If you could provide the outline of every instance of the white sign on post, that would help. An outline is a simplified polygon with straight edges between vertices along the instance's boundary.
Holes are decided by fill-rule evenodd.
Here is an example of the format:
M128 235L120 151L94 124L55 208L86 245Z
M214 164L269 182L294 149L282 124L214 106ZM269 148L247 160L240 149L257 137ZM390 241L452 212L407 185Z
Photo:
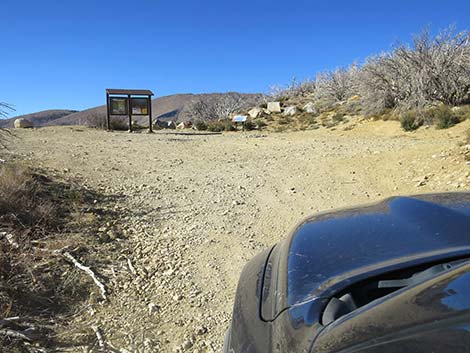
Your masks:
M232 121L238 123L242 123L246 122L247 118L247 116L241 115L237 115L233 117Z

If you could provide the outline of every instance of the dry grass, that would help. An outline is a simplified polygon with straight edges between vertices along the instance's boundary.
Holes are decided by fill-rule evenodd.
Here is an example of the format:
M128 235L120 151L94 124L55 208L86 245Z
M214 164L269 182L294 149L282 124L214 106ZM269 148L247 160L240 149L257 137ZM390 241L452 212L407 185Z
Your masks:
M20 226L24 228L40 225L45 226L54 226L58 216L57 209L50 198L44 198L44 185L47 181L45 178L38 175L34 175L29 169L18 164L7 164L0 167L0 225Z
M79 258L85 258L88 263L96 263L87 253L96 243L93 239L85 237L86 229L80 229L81 223L74 220L82 206L88 206L87 202L99 197L67 184L52 180L18 163L0 165L0 225L2 232L0 236L0 318L20 317L10 328L19 331L32 327L35 329L28 332L28 336L36 343L43 347L56 347L55 331L64 324L68 316L73 315L81 304L95 300L93 294L95 289L89 278L66 262L53 250L66 248ZM9 352L34 352L23 340L0 335L0 346ZM90 331L89 336L83 334L77 344L82 344L93 335ZM97 228L98 223L91 223L88 227ZM68 344L72 340L68 337Z

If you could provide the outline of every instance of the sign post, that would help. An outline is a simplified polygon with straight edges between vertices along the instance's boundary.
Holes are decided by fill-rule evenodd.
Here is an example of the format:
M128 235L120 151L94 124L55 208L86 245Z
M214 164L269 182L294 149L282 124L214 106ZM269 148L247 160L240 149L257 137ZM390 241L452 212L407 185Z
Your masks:
M234 122L236 124L240 124L242 125L242 129L244 132L245 128L245 124L247 120L248 117L243 115L236 115L232 118L232 122Z

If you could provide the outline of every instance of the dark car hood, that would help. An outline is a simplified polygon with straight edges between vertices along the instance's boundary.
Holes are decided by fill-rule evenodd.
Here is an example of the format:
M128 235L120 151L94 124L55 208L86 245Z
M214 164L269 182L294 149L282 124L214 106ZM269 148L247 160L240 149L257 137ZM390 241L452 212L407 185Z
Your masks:
M421 263L431 262L444 258L470 256L470 193L449 193L390 198L380 203L364 207L321 214L311 217L299 225L287 240L277 245L272 252L268 260L265 273L261 313L264 320L271 321L284 309L319 298L329 297L353 283L368 277Z

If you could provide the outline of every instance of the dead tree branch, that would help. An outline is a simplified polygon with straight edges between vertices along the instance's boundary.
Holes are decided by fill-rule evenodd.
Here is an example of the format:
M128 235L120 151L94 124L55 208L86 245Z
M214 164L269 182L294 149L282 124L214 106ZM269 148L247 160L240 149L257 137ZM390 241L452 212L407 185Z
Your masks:
M95 273L88 267L82 264L75 259L70 253L66 251L62 252L58 251L58 253L62 255L65 259L72 263L74 266L83 271L91 277L94 282L98 287L100 290L101 295L104 300L107 300L107 292L105 287L104 284L99 281Z

